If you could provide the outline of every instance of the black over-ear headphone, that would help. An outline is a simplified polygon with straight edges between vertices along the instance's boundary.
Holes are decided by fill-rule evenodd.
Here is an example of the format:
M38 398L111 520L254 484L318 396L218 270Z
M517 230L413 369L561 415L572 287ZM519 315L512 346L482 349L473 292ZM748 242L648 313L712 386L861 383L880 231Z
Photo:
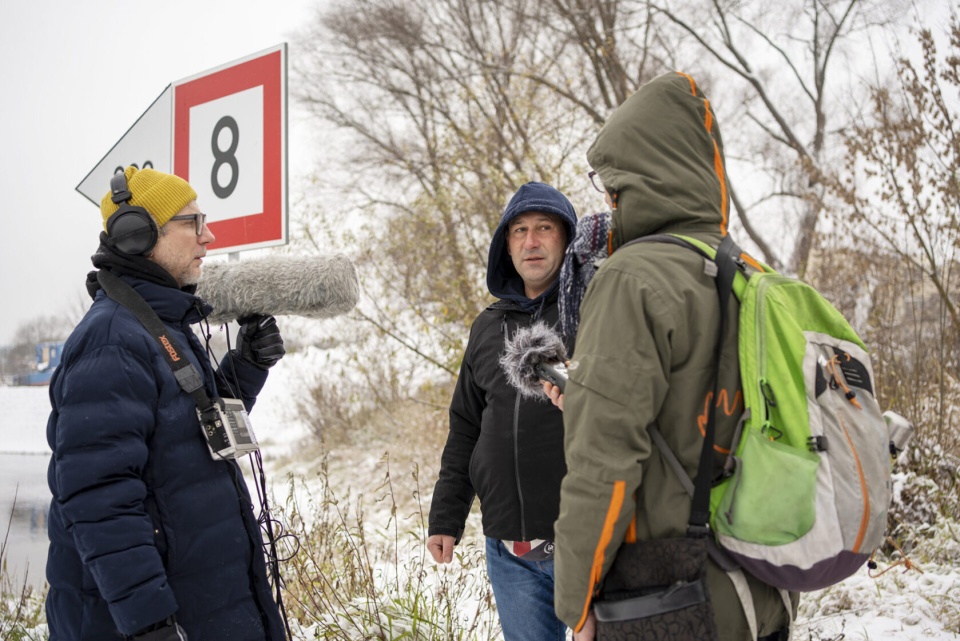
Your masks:
M130 205L129 201L132 197L127 184L125 173L121 171L115 174L111 179L110 185L112 194L111 198L112 202L119 205L119 209L111 215L107 222L107 230L108 242L122 252L133 255L140 255L148 253L157 243L159 232L156 222L146 209L142 207Z

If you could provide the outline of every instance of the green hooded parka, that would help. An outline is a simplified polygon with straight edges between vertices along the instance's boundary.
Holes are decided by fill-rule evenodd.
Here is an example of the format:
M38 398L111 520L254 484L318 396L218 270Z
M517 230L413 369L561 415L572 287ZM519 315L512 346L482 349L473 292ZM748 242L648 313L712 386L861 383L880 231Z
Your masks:
M652 441L647 428L655 423L691 478L695 476L710 402L717 403L715 464L719 470L743 406L736 357L724 357L720 372L721 392L713 399L720 309L714 279L705 269L704 259L691 250L664 243L642 243L614 251L632 239L655 234L676 233L694 237L716 247L727 232L728 204L722 141L710 103L688 75L671 72L644 85L612 114L588 152L588 160L614 198L609 255L592 279L581 306L581 322L565 398L565 450L568 472L562 483L560 514L556 524L556 609L560 618L575 631L582 629L594 597L622 542L684 536L692 502ZM708 584L722 641L745 641L752 636L737 594L728 576L710 562ZM759 637L770 635L787 626L790 617L777 590L747 575L755 607ZM724 349L726 355L736 355L737 302L731 299Z

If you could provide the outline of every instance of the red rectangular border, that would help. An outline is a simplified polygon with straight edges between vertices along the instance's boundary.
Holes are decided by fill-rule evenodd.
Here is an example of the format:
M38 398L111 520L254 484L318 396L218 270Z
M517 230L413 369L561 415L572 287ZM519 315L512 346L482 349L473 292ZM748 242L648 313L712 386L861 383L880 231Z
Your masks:
M263 186L264 211L256 214L210 223L210 228L216 237L216 242L209 245L210 251L283 240L283 180L282 173L283 153L282 136L283 132L282 85L283 62L280 50L268 54L204 76L174 87L174 173L189 182L189 137L190 133L189 110L195 106L262 85L264 102L263 109L263 165L264 169Z

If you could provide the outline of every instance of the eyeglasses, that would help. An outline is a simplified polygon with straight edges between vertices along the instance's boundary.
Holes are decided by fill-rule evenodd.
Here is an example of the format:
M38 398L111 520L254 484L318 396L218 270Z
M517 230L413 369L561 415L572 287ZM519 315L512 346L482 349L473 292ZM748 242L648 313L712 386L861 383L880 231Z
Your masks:
M206 223L206 214L202 213L197 213L191 214L176 215L168 220L172 221L194 219L196 228L196 235L198 236L202 235L204 227Z
M594 189L601 193L607 193L602 183L598 176L597 171L593 170L587 173L587 175Z

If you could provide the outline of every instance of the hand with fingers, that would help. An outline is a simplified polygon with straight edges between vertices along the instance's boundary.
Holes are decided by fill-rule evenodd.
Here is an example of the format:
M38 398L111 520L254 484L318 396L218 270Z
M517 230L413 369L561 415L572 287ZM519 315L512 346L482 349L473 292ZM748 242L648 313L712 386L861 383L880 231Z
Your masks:
M427 541L427 548L436 562L442 564L451 562L453 557L453 551L455 544L455 537L447 535L431 535Z
M240 326L237 337L236 355L241 359L263 370L267 370L278 362L285 354L284 344L275 318L271 315L252 315L237 320Z
M562 411L564 408L564 394L560 387L557 386L548 381L544 380L541 382L544 392L552 403Z

